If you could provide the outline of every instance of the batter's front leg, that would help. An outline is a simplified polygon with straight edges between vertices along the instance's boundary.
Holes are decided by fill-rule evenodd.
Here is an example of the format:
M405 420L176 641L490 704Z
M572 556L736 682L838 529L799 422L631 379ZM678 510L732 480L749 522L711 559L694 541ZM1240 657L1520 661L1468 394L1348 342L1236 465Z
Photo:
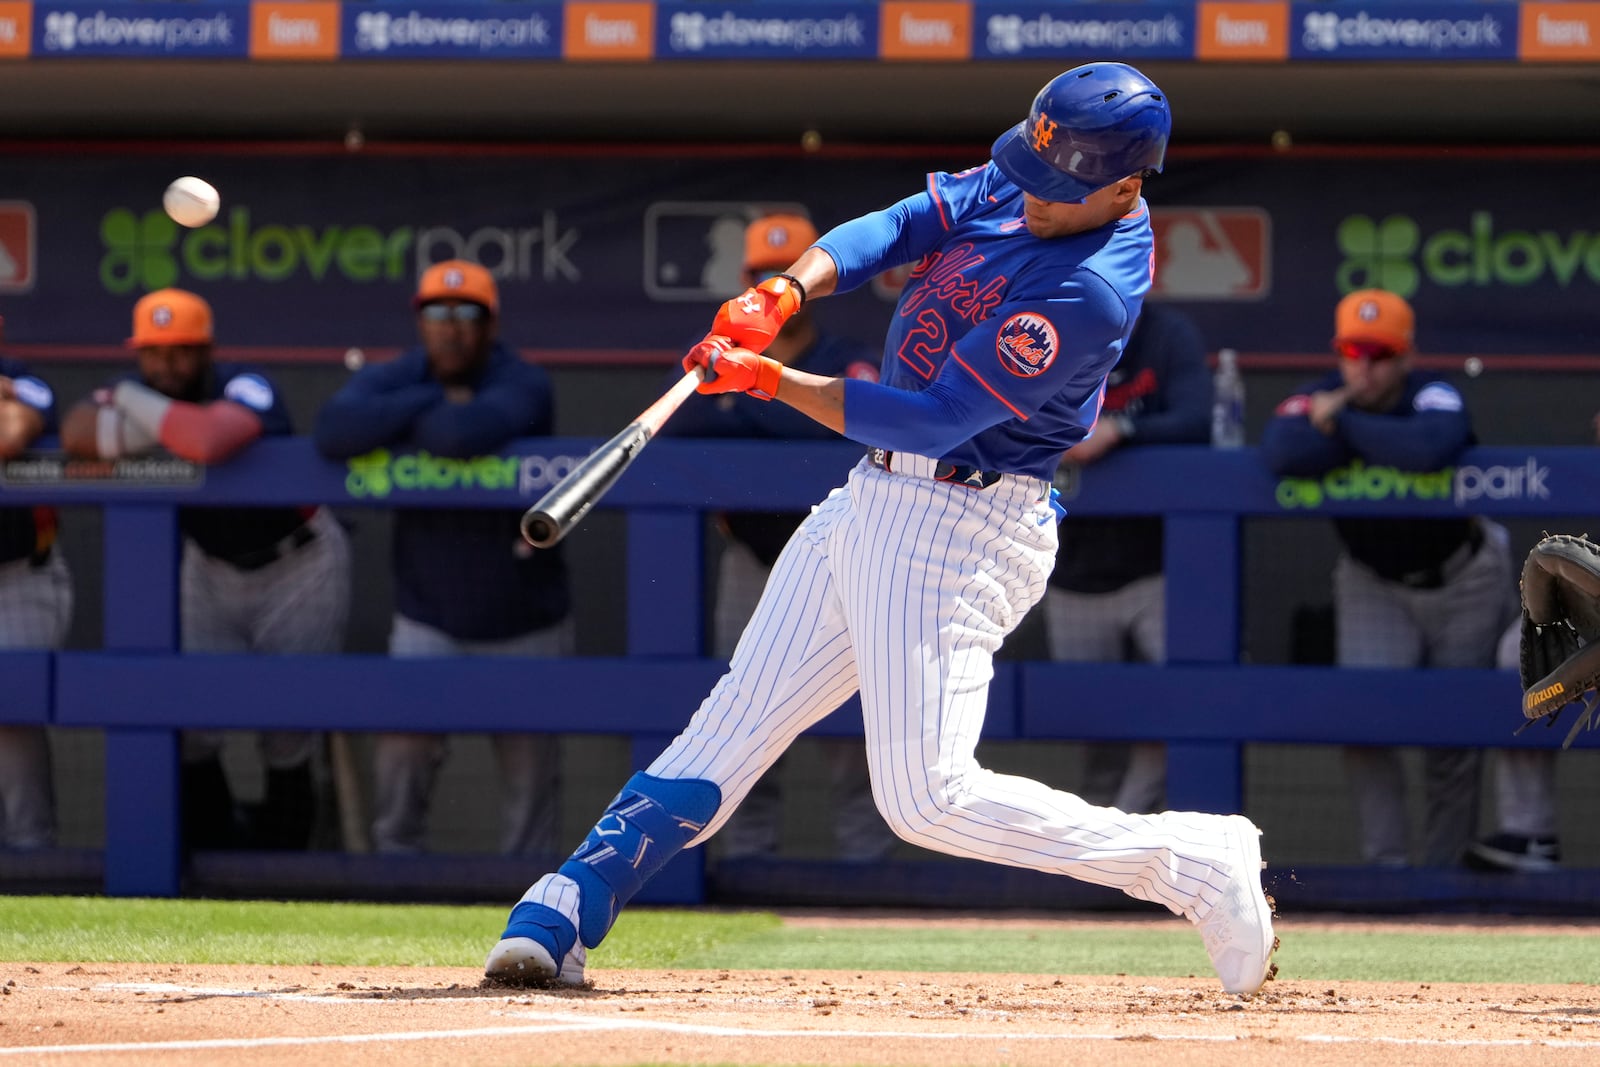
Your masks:
M534 884L512 911L506 930L485 963L487 976L501 980L582 983L587 949L599 945L625 904L649 878L682 848L703 842L723 824L753 784L804 729L823 718L857 690L852 647L828 563L825 534L832 513L848 505L831 497L798 531L775 564L770 581L724 675L679 736L645 772L633 776L569 860Z

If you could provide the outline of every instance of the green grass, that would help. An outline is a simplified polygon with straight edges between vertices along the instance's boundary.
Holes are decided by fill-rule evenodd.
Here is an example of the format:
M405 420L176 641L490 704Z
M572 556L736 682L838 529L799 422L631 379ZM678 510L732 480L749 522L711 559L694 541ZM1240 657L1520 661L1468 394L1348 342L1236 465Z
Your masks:
M0 961L478 966L506 917L504 907L476 907L0 896ZM786 926L772 913L635 909L625 914L591 961L598 968L703 968L874 971L960 971L1098 975L1207 976L1211 971L1199 938L1182 920L1140 926L1072 927L962 927ZM1279 956L1280 980L1380 980L1434 982L1600 983L1600 934L1537 935L1507 931L1468 932L1295 930L1290 924Z

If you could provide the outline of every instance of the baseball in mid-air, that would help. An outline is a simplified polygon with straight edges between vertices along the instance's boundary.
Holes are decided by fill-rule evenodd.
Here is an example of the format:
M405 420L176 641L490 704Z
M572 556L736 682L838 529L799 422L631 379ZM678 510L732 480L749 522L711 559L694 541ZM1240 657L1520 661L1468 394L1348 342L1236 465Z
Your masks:
M220 198L216 189L206 181L194 176L184 176L173 181L167 188L163 196L163 206L168 215L180 225L193 228L206 225L216 217L220 206Z

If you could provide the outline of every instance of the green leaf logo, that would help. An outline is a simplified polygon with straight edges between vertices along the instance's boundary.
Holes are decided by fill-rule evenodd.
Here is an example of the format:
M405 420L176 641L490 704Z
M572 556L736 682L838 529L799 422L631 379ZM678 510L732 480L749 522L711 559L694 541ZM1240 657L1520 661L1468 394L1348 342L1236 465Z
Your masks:
M102 220L100 230L106 253L100 264L101 281L107 292L126 293L136 290L149 291L173 286L178 280L178 267L173 251L177 238L178 225L162 211L152 210L137 218L129 209L117 208L107 213Z
M1369 216L1355 215L1345 218L1339 225L1336 236L1338 246L1345 258L1338 271L1337 284L1341 294L1364 288L1381 288L1409 298L1415 294L1419 281L1419 273L1413 261L1419 246L1419 229L1414 219L1393 214L1376 223Z
M390 471L391 453L385 449L378 449L365 455L351 458L347 462L346 490L353 497L386 497L391 490L392 482Z

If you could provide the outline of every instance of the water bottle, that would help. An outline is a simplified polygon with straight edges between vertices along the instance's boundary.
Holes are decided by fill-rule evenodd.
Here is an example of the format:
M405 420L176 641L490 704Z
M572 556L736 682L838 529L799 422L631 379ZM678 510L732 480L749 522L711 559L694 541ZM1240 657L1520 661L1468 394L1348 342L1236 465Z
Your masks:
M1213 446L1219 448L1239 448L1245 444L1244 420L1245 400L1245 386L1238 367L1237 352L1229 347L1218 350L1214 383L1211 438Z

